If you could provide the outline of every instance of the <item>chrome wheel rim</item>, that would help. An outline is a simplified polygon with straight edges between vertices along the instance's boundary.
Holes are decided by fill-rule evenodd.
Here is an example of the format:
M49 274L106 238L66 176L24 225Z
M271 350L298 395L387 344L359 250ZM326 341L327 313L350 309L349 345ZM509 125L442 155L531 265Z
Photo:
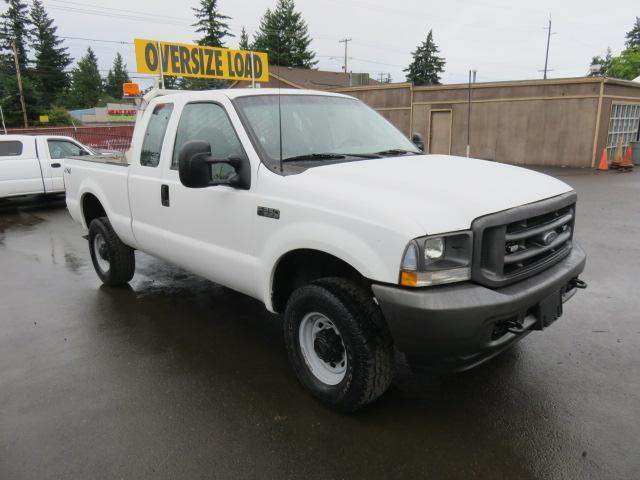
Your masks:
M101 233L97 233L94 237L93 241L93 245L95 254L96 261L100 270L104 273L108 272L110 268L110 264L107 245L104 237Z
M347 356L341 334L333 322L323 314L316 312L312 312L304 315L299 328L299 345L306 364L313 375L321 382L328 385L337 385L345 378L347 367Z

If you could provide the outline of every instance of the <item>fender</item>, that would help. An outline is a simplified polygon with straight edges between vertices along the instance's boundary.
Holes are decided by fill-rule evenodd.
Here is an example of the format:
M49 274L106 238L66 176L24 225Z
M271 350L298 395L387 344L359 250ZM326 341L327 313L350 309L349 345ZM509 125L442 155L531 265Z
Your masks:
M108 199L101 186L91 177L86 177L81 180L78 190L79 206L83 228L88 229L82 210L82 203L86 194L91 194L95 196L101 204L105 211L114 230L123 242L133 248L138 247L131 226L131 219L128 201L128 195L123 197L126 204L126 210L119 212L117 210Z
M390 250L386 248L380 248L382 242L377 238L376 242L378 249L350 231L333 225L311 222L303 222L289 225L278 231L268 239L260 255L260 262L262 269L259 275L259 284L260 298L265 304L268 310L274 312L271 297L274 275L278 265L283 256L294 250L305 249L317 250L334 256L350 265L364 277L369 279L387 283L397 283L398 273L397 268L391 270L388 265L395 265L399 266L400 258L395 261L385 261L380 252ZM395 248L396 252L402 252L404 248Z

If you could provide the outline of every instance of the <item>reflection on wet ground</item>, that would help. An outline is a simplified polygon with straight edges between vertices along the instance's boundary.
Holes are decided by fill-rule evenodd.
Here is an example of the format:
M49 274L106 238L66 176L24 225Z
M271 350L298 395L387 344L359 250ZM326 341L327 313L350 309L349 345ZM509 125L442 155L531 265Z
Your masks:
M545 332L531 334L523 343L486 365L465 374L437 377L400 375L388 393L370 408L351 416L337 415L318 404L299 387L287 363L279 320L256 301L137 252L137 272L129 288L103 288L94 274L81 228L72 222L62 203L21 201L0 208L0 479L49 478L637 478L640 461L638 455L640 388L638 377L640 329L637 322L638 300L633 287L640 265L638 202L634 198L640 174L601 177L574 175L566 177L579 191L578 236L591 258L585 277L591 288L566 306L565 317ZM603 210L612 189L624 196L615 211Z

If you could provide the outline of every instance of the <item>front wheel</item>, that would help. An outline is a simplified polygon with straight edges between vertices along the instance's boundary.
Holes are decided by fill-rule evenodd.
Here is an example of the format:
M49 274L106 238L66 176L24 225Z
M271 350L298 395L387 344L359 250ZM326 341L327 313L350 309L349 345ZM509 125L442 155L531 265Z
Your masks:
M91 258L96 272L103 283L109 286L120 286L126 284L132 279L135 269L135 258L133 249L126 245L120 240L106 217L101 217L91 221L88 235Z
M340 411L354 411L373 401L385 392L392 380L393 350L391 338L379 308L365 289L347 280L336 278L325 278L299 288L293 293L288 301L284 317L285 341L290 361L298 378L305 388L322 402Z

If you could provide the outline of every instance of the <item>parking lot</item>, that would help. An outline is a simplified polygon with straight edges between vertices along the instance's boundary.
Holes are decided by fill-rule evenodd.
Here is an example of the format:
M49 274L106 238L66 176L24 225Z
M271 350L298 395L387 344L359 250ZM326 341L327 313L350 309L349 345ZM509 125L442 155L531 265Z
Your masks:
M576 237L588 253L587 269L582 277L590 285L565 306L565 316L544 332L535 332L514 348L482 367L463 374L436 377L401 374L388 393L367 409L350 416L334 413L313 400L298 384L288 364L278 319L257 302L137 252L137 273L128 289L103 288L94 272L81 228L71 220L64 206L64 198L15 200L0 202L0 479L86 478L336 478L595 478L640 479L640 297L636 289L640 268L640 173L595 175L589 171L555 169L551 172L575 187L579 195Z

